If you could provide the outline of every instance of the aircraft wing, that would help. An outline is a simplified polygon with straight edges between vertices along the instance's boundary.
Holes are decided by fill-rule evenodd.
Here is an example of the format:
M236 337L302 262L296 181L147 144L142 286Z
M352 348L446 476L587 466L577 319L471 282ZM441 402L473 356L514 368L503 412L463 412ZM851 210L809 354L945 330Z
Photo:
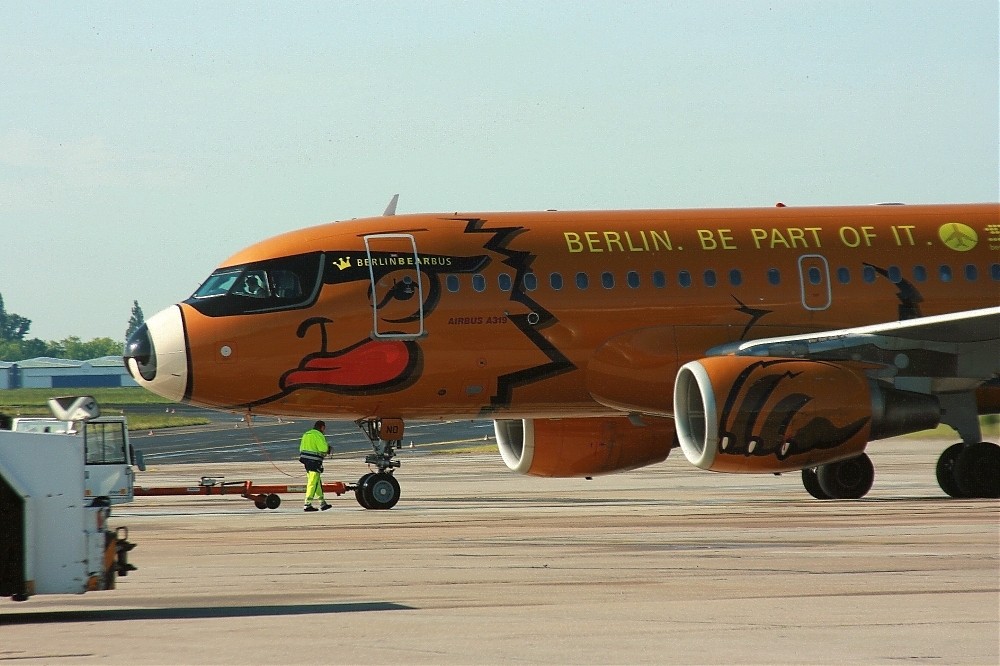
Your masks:
M736 347L718 348L711 353L733 353L744 356L780 357L870 363L881 366L876 372L876 377L900 389L923 393L945 393L971 390L990 380L1000 378L1000 307L987 308L811 334L764 339L742 343Z

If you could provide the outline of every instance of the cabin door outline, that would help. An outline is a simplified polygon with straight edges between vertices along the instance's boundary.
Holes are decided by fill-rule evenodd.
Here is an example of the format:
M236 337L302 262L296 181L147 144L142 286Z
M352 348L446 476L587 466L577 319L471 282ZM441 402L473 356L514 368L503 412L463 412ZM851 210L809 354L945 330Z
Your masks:
M363 236L368 262L373 320L372 337L376 339L414 339L424 335L424 292L416 243L412 234L400 233L380 233ZM380 304L384 306L392 300L392 290L410 290L411 298L416 298L416 317L405 321L390 321L380 316ZM384 267L383 262L394 262L391 270L380 270L381 277L376 277L375 267Z
M798 269L800 286L801 302L804 308L809 311L822 311L830 307L832 299L829 265L825 257L818 254L807 254L799 256L798 263Z

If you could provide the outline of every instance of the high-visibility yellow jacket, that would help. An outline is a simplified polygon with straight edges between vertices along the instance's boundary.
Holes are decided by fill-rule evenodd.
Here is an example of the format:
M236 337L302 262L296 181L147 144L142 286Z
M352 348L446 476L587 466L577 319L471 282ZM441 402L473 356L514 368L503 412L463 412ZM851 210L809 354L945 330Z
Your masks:
M329 447L323 433L315 429L311 429L303 434L300 445L300 457L311 458L322 461L329 451Z

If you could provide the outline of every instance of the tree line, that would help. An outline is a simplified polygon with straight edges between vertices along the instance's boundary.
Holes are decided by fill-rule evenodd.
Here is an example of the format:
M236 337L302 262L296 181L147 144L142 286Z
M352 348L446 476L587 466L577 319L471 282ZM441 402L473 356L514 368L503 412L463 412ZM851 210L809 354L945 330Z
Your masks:
M84 341L76 336L71 336L59 341L44 341L40 339L28 337L31 324L31 320L18 314L7 312L0 293L0 361L18 361L38 357L49 357L81 360L122 354L124 345L123 341L105 337ZM125 341L144 323L143 314L138 302L134 300L131 315L125 335Z

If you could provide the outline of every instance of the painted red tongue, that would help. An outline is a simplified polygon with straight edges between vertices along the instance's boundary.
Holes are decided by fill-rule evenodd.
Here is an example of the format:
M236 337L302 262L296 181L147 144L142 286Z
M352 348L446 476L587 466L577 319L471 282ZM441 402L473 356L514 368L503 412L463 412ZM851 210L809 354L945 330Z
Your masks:
M325 385L345 387L361 387L379 385L396 379L402 375L409 363L409 350L403 341L370 341L353 348L339 355L315 357L307 361L301 368L291 372L285 377L284 388L291 388L302 385Z

